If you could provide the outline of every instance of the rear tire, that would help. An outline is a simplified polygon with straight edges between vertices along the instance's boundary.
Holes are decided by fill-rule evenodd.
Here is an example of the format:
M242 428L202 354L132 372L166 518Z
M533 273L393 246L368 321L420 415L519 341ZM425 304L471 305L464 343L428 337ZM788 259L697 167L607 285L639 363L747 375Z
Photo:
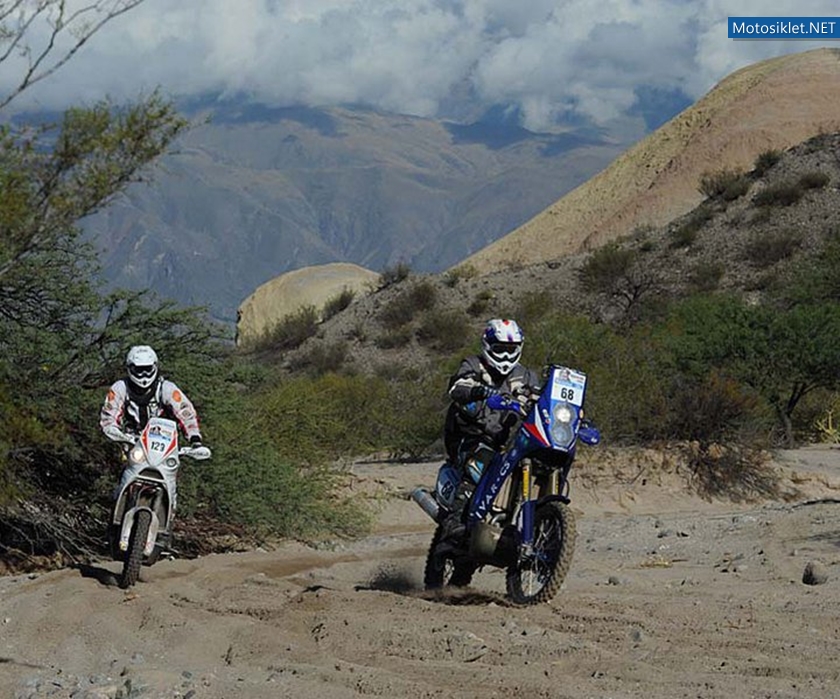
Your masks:
M463 556L454 556L452 552L443 546L443 525L438 525L428 552L424 573L424 585L427 590L440 589L446 586L465 587L469 585L478 566Z
M560 589L570 567L575 545L576 529L574 514L567 504L557 501L551 501L537 507L534 516L534 554L532 558L507 568L506 584L508 597L517 605L533 605L550 601Z
M143 560L143 553L146 543L151 522L151 513L147 510L142 510L136 513L129 541L129 546L125 555L122 575L120 581L120 587L124 589L131 587L138 581L140 570Z

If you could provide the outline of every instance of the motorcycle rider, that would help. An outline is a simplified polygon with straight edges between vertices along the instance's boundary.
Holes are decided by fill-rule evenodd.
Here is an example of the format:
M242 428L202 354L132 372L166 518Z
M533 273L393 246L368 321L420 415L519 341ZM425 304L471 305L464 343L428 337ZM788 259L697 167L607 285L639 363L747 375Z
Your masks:
M110 386L100 413L100 426L106 437L115 442L133 445L151 417L166 417L177 421L188 439L194 457L205 459L210 457L211 453L208 447L202 445L202 437L196 411L192 402L176 384L159 375L158 357L153 348L147 345L138 345L130 348L125 360L126 377L119 379ZM130 468L125 468L114 494L115 501L123 487L136 475ZM177 502L176 483L174 477L168 481L174 507Z
M523 349L524 334L517 322L509 319L492 319L487 322L481 338L482 353L464 358L458 369L450 379L448 391L451 401L446 417L444 431L444 443L449 463L454 464L461 474L461 484L458 489L454 511L447 521L448 536L458 538L465 530L463 518L466 504L483 471L485 458L482 454L482 444L496 451L504 446L519 418L515 412L496 410L489 407L486 401L490 396L501 394L522 402L538 397L541 384L540 375L519 363Z

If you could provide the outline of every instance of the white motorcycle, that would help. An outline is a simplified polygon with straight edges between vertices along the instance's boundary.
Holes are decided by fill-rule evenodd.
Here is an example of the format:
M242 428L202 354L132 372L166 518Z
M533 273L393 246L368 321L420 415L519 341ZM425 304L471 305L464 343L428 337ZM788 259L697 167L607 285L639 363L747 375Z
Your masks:
M171 535L176 506L174 488L181 455L200 460L210 458L211 452L206 446L178 448L178 425L171 419L152 417L127 453L128 464L125 469L111 518L111 552L114 559L123 561L119 587L129 588L138 581L141 565L152 565L159 560Z

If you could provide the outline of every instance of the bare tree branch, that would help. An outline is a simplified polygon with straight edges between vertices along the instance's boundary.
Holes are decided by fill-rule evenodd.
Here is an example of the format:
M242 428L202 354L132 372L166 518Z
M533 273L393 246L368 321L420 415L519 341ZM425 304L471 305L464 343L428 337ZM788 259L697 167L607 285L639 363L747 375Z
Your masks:
M141 4L145 0L96 0L75 10L69 9L67 0L0 0L0 65L16 54L24 57L28 64L17 84L4 96L0 96L0 109L4 108L28 88L50 76L64 65L107 23ZM32 44L35 22L44 22L49 28L47 36L37 47ZM70 42L68 48L59 48L60 43L69 38Z

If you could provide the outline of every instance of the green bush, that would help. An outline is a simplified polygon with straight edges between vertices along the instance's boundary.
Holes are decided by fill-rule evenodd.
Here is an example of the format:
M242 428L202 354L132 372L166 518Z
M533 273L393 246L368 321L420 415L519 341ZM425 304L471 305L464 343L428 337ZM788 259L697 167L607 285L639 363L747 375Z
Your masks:
M411 273L411 268L407 263L400 261L394 265L384 268L380 274L378 281L378 287L380 290L405 281Z
M823 172L817 171L812 171L802 175L799 180L799 184L805 189L820 189L826 186L830 180L829 175Z
M490 306L490 302L494 299L494 293L487 289L478 292L466 310L469 315L474 317L478 317L486 315Z
M671 247L676 248L682 248L691 246L695 241L700 231L707 221L711 220L713 216L713 211L709 206L701 205L688 215L676 229L671 233Z
M304 370L316 376L332 372L336 372L343 367L348 353L348 348L345 342L328 343L319 341L309 348L305 354L297 358L292 364L292 370Z
M461 281L470 279L475 277L478 275L478 271L473 264L462 264L447 271L443 277L444 284L452 289Z
M782 157L782 152L778 150L766 150L759 154L755 161L753 171L756 176L761 177L773 167Z
M375 346L381 349L394 349L406 346L410 343L413 336L413 332L409 326L405 325L387 331L375 338L374 342Z
M322 311L322 320L328 320L347 308L351 303L355 297L355 292L351 289L345 287L341 292L327 300Z
M750 186L750 178L740 170L725 169L715 172L703 173L700 179L699 190L706 198L721 199L725 201L732 201L746 194Z
M468 318L464 312L459 310L450 310L434 309L424 313L417 329L417 335L418 341L437 350L450 352L463 347L465 340L469 335L470 323Z
M371 448L371 435L354 400L373 389L360 379L328 375L315 380L305 378L238 390L224 389L214 397L212 409L205 412L204 436L213 446L215 457L197 469L185 469L179 501L184 516L197 515L246 526L266 535L308 538L326 534L353 535L361 533L370 525L370 517L355 503L337 495L342 475L327 465L342 455L363 452Z
M592 252L578 272L578 277L582 287L585 291L596 293L610 293L614 287L616 279L626 275L636 260L637 254L633 249L620 247L617 243L610 243Z
M755 205L760 207L777 206L790 206L798 202L804 194L804 190L801 183L787 181L768 186L756 194L752 200Z
M386 328L393 330L411 322L419 312L428 310L435 306L437 299L437 288L430 280L422 280L402 291L385 305L379 315L379 319Z
M792 256L802 244L802 236L794 230L783 230L764 235L755 235L748 242L745 248L744 255L746 259L759 268L768 267Z
M706 292L717 289L726 269L726 265L724 263L717 261L704 260L695 265L690 271L689 280L689 284L695 291Z
M313 305L303 307L292 313L285 316L278 322L261 338L255 344L257 349L293 350L297 348L316 333L319 319L317 310Z

